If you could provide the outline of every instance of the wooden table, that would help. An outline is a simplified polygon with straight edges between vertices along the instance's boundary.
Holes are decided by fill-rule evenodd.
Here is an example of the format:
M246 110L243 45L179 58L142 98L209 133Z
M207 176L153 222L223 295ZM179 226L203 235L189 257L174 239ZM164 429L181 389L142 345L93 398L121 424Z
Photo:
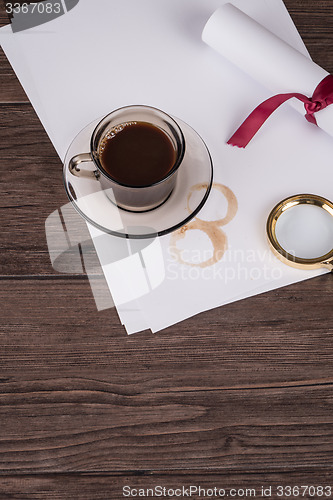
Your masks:
M332 302L333 280L330 274L206 312L155 335L148 332L127 336L113 308L97 313L87 277L81 274L60 274L51 268L43 225L49 214L67 202L62 182L62 165L33 109L1 51L0 84L1 215L0 292L0 499L122 499L125 484L135 488L152 488L157 485L172 488L195 485L205 488L255 488L257 498L262 488L272 486L271 498L280 498L276 486L331 485L333 498L333 349ZM333 74L333 0L287 0L286 4L313 58ZM7 25L8 20L2 7L0 22ZM313 490L307 490L302 498L313 498Z

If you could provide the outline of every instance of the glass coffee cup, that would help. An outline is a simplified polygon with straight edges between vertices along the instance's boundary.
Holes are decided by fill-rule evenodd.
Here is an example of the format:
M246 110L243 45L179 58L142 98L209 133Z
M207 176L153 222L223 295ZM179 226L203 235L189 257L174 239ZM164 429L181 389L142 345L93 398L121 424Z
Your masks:
M169 197L176 184L178 170L184 157L185 149L185 139L182 131L174 119L159 109L148 106L136 105L117 109L106 116L100 121L93 131L90 142L90 152L76 155L69 161L69 169L72 174L79 177L93 179L100 184L108 198L119 207L126 210L136 212L143 212L156 208L165 202ZM82 164L88 162L92 163L93 169L83 169Z

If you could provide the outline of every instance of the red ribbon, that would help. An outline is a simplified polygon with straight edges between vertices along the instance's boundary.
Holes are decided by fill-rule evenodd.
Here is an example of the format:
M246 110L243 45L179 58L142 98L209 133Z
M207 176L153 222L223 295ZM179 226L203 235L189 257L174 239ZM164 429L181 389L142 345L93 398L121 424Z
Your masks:
M282 104L288 100L295 97L304 103L306 113L305 118L310 122L317 125L317 122L314 113L324 108L333 103L333 75L328 75L318 84L311 98L299 93L293 93L279 94L270 98L263 102L256 108L252 112L241 125L229 140L227 144L244 148L251 140L271 114Z

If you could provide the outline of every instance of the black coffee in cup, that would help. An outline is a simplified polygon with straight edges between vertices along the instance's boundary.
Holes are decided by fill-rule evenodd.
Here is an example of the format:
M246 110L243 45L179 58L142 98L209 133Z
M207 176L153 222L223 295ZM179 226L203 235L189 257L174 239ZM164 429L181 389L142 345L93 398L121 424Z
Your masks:
M143 105L134 105L120 108L108 114L97 124L90 138L90 152L75 155L69 162L69 169L72 175L97 181L111 202L125 210L136 212L142 212L155 209L167 200L175 188L178 172L184 158L185 150L185 140L181 129L174 119L162 111L155 108ZM94 164L95 170L83 168L85 162Z
M177 157L177 153L170 137L160 128L150 123L141 121L134 121L132 122L126 122L115 127L108 132L101 142L99 152L101 166L108 175L117 182L123 185L135 187L148 186L157 183L166 177L175 164Z

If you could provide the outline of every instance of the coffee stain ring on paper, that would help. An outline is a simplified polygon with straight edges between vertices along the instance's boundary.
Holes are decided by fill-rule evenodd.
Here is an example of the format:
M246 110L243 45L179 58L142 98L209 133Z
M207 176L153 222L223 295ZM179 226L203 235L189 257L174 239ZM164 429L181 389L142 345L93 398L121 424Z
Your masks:
M193 220L176 231L171 235L170 246L172 254L177 261L182 264L194 267L199 267L203 268L211 266L221 260L228 247L228 240L225 232L220 228L231 222L237 213L238 209L238 202L236 196L227 186L213 182L212 189L216 189L224 195L228 203L227 212L224 218L212 221L207 221L197 217ZM183 260L182 255L182 249L177 248L177 242L185 238L186 233L191 230L198 230L204 232L210 240L213 246L213 254L211 258L199 263L194 263ZM207 184L198 184L192 187L187 199L187 208L190 213L190 200L194 192L207 188Z

